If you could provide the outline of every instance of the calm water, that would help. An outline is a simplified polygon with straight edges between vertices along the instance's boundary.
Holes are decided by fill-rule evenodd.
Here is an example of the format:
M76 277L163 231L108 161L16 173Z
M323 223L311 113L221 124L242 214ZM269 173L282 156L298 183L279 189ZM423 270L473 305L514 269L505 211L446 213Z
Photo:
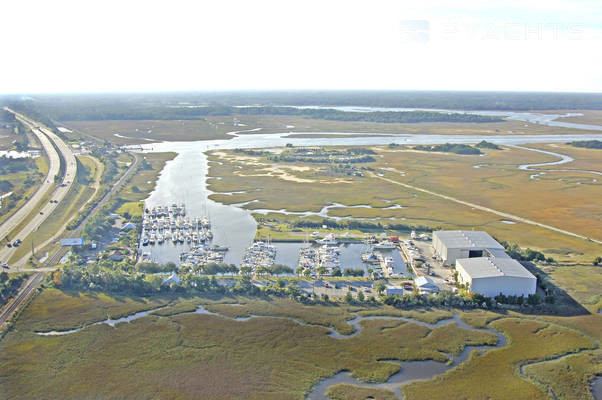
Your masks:
M244 148L259 148L285 146L288 142L296 146L321 145L325 146L346 145L383 145L391 143L407 144L475 143L482 140L504 145L513 145L531 143L547 143L602 139L601 134L568 135L524 135L484 136L458 135L396 135L389 137L375 136L371 133L361 137L317 138L289 138L287 133L277 134L257 134L236 135L230 140L219 140L188 142L165 142L141 145L145 152L177 152L177 156L166 164L158 179L155 189L146 201L148 206L164 205L185 202L188 216L193 217L207 215L211 219L214 236L213 243L229 247L224 262L238 264L244 251L252 242L256 229L256 223L249 211L233 205L223 205L207 198L212 193L206 187L207 159L204 153L209 150ZM141 247L141 251L150 253L151 259L160 262L172 261L177 262L180 252L188 248L187 244L174 246L170 243L159 246ZM359 259L355 254L361 252L352 248L342 254L343 264L358 267ZM286 246L279 253L279 257L285 257L288 265L296 265L297 252L293 249L289 251ZM348 135L342 132L334 135ZM133 148L139 149L140 145Z

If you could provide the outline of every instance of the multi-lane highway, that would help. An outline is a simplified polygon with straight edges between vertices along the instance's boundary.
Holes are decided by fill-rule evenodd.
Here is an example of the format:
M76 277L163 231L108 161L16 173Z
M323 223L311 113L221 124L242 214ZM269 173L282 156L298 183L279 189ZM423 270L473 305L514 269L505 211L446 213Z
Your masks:
M36 213L22 229L11 234L10 241L14 242L17 238L22 240L36 230L51 214L57 206L64 198L70 190L77 173L77 162L70 148L55 134L49 129L22 115L8 109L7 110L14 113L18 120L30 129L37 136L45 150L49 160L49 172L44 182L32 198L13 215L0 226L0 261L7 262L16 250L14 247L8 248L4 239L22 220L35 211ZM61 182L55 185L54 178L60 171L61 156L65 162L64 175ZM43 205L39 212L35 209L48 193L52 193L51 198L54 202L49 202Z

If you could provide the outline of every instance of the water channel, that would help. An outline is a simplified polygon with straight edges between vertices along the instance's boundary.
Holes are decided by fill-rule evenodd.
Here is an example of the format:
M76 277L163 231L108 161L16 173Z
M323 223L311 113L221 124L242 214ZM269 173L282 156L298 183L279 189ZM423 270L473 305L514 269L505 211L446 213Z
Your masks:
M349 383L365 387L391 390L399 397L401 396L400 387L415 380L431 379L466 361L473 350L481 352L505 346L507 342L505 336L498 332L488 328L482 329L472 327L462 321L458 314L448 319L444 319L432 324L410 318L394 316L360 316L356 314L355 318L347 322L356 329L353 333L346 335L341 334L331 327L327 327L329 337L338 340L345 340L357 335L361 332L362 328L361 322L367 320L397 320L420 325L432 329L452 323L463 329L485 332L489 332L497 336L497 343L492 346L485 345L481 346L466 346L459 355L446 354L452 362L447 363L430 360L415 361L381 360L399 364L401 368L400 372L393 374L385 383L364 383L352 377L349 372L345 371L340 372L329 378L325 379L313 387L307 398L315 400L327 399L325 393L329 386L341 383ZM35 332L41 336L59 336L68 335L102 324L117 328L119 324L129 323L138 319L152 315L159 318L163 317L152 313L166 307L162 306L157 308L132 314L121 318L115 319L108 318L105 320L85 325L79 328L61 331ZM324 326L304 322L294 318L251 315L245 317L231 318L208 310L199 305L195 311L182 314L195 314L212 315L236 320L240 322L255 318L271 318L288 319L301 326L314 326L324 328ZM233 307L238 304L229 304Z

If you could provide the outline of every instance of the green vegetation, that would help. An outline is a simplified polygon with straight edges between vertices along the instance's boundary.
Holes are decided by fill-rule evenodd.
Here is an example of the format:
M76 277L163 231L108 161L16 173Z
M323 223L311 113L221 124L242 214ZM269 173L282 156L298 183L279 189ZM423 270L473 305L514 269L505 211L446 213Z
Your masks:
M310 148L304 147L284 151L278 154L268 155L267 159L274 162L284 162L291 163L295 162L308 163L323 163L346 164L375 162L377 160L372 156L376 154L374 150L363 148L349 148L345 150L341 150L321 148Z
M602 149L602 141L598 140L592 140L588 141L575 141L567 143L568 144L572 146L577 147L592 149Z
M432 145L420 145L412 147L416 150L432 152L446 152L465 155L478 155L483 153L479 149L470 145L462 144L456 144L444 143L446 144Z
M501 147L493 143L482 140L482 141L476 144L475 147L480 148L488 149L499 150L501 149Z
M0 274L0 305L3 305L7 303L9 299L15 295L20 287L27 277L27 275L23 274L14 275L10 276L7 272L2 271Z
M396 400L397 398L391 391L374 388L370 388L347 384L338 384L329 387L325 395L330 399L335 400L364 400L368 399L381 400Z
M385 359L416 360L433 359L445 362L450 351L455 354L467 345L490 343L496 339L494 335L484 332L469 331L452 325L431 329L408 322L389 320L364 321L360 333L344 341L326 335L333 317L345 324L337 306L304 306L285 299L260 300L241 297L170 299L169 307L127 324L119 324L114 328L104 325L92 326L71 335L40 337L33 332L74 328L105 319L107 314L115 316L150 308L152 304L132 298L112 298L101 293L45 291L28 308L0 344L0 383L9 397L17 395L35 398L83 397L169 397L174 399L207 396L214 398L243 398L258 399L303 398L313 385L341 370L348 370L356 377L365 381L381 382L400 369L398 365L380 360ZM207 308L237 315L242 307L253 313L264 308L270 316L280 316L284 318L260 317L239 321L212 315L177 313L191 310L196 302ZM306 318L311 325L304 326L290 320L292 316ZM153 304L166 304L164 300Z
M575 400L582 399L592 399L590 388L590 383L596 375L602 375L602 352L599 350L595 351L590 351L564 357L557 360L549 361L527 365L523 369L523 373L528 377L541 384L545 385L553 393L553 397L557 399Z
M0 200L0 223L4 221L12 212L25 203L30 196L33 195L44 178L47 171L44 162L37 162L36 159L28 158L22 158L16 159L5 157L0 157L0 195L11 192L11 195ZM42 156L38 159L44 159Z
M412 383L402 388L405 397L413 399L486 398L516 398L545 399L545 395L537 386L517 375L520 365L585 349L591 349L597 347L592 341L572 330L550 324L513 318L505 318L491 322L491 326L502 331L508 338L508 346L490 351L480 356L474 353L466 363L430 381Z

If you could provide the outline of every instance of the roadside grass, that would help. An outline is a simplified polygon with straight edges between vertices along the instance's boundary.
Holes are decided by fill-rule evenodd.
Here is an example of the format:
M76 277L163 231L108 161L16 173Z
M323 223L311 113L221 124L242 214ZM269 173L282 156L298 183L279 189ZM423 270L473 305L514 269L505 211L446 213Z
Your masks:
M508 346L490 351L481 356L474 352L467 362L441 376L428 381L412 383L402 388L404 397L415 399L438 399L461 398L471 399L494 398L518 398L543 399L547 397L539 387L519 376L519 369L521 365L541 360L549 359L573 352L598 347L595 343L574 331L555 325L515 318L504 318L491 323L492 327L503 332L508 338Z
M590 388L590 383L596 375L602 375L602 351L598 349L595 351L588 351L573 355L566 356L554 361L547 361L528 365L523 368L523 373L530 378L550 388L554 398L566 400L592 399Z
M52 187L40 201L33 207L32 211L15 226L7 236L9 238L12 240L16 239L15 235L19 232L30 222L32 218L36 216L40 211L49 201L52 197L54 191L56 187L56 184L52 184ZM24 238L18 238L22 240Z
M35 162L39 172L41 173L44 178L48 172L49 166L48 159L44 156L40 156L35 159Z
M330 386L326 392L326 396L330 399L335 400L364 400L368 399L381 400L397 400L397 396L390 391L382 389L362 387L360 386L348 384L339 384Z
M289 319L262 317L239 321L219 316L196 314L180 314L167 317L153 315L115 326L97 325L69 335L41 337L33 331L66 329L105 319L107 315L118 316L164 304L172 299L155 299L117 298L99 293L70 293L46 289L32 303L0 343L0 383L8 397L49 398L160 398L187 399L200 396L205 398L302 399L316 383L345 369L363 381L382 382L399 370L399 365L381 360L389 359L410 360L434 359L443 362L448 360L446 352L463 348L466 344L489 343L497 338L490 333L466 330L450 325L433 329L397 320L367 320L362 322L362 332L347 339L336 339L327 335L327 328L317 325L300 325ZM292 302L286 313L311 318L311 307ZM201 300L216 307L219 301L231 302L232 298ZM253 304L255 299L237 298L238 303ZM317 305L313 313L320 315L330 315ZM280 311L277 307L271 315L278 316ZM187 304L198 300L183 299ZM221 306L234 309L241 306Z

